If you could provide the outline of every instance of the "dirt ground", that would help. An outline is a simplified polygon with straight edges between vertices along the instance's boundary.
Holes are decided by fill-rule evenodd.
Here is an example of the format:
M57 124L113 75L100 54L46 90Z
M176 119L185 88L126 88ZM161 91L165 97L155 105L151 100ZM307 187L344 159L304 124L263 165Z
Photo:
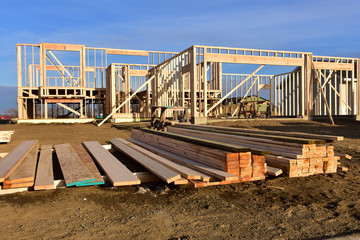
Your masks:
M175 186L156 183L143 186L152 190L143 194L138 193L138 187L82 187L43 191L18 193L10 195L0 196L1 214L0 235L2 239L216 239L327 239L331 237L340 237L344 239L358 239L360 230L360 123L348 121L338 122L334 127L327 123L302 121L253 120L249 121L225 122L220 125L271 130L294 131L346 136L344 141L335 144L336 151L352 155L354 159L342 161L342 165L349 167L349 171L325 175L317 175L304 178L292 178L280 177L261 181L194 189L187 186ZM0 130L15 130L11 143L0 145L0 152L8 152L23 140L38 139L40 144L75 143L91 140L96 140L103 144L115 137L129 138L131 127L113 127L110 123L100 127L90 124L79 125L0 125Z

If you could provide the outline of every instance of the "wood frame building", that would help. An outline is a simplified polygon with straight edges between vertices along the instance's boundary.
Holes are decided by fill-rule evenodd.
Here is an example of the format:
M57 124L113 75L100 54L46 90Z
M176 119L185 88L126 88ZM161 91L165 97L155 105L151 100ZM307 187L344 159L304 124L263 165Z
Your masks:
M283 51L203 46L195 45L179 53L173 52L95 48L71 44L40 43L40 44L17 44L18 88L18 108L19 122L84 122L107 116L104 120L111 118L115 121L133 121L150 118L150 106L177 106L190 108L192 123L200 123L211 117L223 116L222 105L227 103L229 99L236 99L235 103L242 102L248 95L257 96L266 90L271 107L272 116L285 117L301 116L308 119L314 116L329 116L332 120L332 115L353 115L360 121L360 85L358 81L360 72L359 58L352 58L316 56L307 52ZM229 63L258 65L256 70L249 74L223 73L223 65ZM266 65L290 66L294 67L294 71L273 75L261 75L257 73ZM112 63L110 55L140 56L145 59L143 64L134 63L132 59L124 63ZM66 64L60 61L60 55L72 53L75 64ZM231 115L236 114L236 108Z

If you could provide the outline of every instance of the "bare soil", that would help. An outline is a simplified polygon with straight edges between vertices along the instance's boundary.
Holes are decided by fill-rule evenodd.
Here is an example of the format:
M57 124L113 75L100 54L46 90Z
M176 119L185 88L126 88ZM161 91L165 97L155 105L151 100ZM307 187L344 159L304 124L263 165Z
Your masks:
M218 125L273 130L306 132L323 134L342 135L346 137L344 141L335 143L335 150L352 155L354 159L342 161L342 165L349 167L349 171L301 178L291 178L282 177L244 183L195 189L188 186L175 186L158 183L144 185L152 191L144 194L138 193L139 187L82 187L43 191L17 193L0 197L1 212L0 233L1 239L215 239L324 239L337 236L347 236L343 239L358 239L360 230L360 124L352 121L337 122L335 126L323 122L263 120L244 121L216 123ZM40 144L75 143L92 140L96 140L103 144L115 137L129 138L131 127L115 127L108 123L100 127L90 124L59 125L0 125L0 130L16 130L10 143L0 145L0 152L9 152L23 140L38 139ZM170 191L163 191L168 187Z

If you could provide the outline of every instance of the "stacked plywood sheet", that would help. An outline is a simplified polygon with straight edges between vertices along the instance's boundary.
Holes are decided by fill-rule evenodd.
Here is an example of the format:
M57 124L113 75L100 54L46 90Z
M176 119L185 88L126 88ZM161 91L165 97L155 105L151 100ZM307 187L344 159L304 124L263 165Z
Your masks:
M206 186L220 184L225 184L248 181L260 180L265 179L265 174L266 170L265 163L265 156L267 151L258 150L215 141L212 141L180 134L169 133L143 129L140 131L132 131L131 141L156 153L164 157L197 170L213 176L212 180L202 181L193 179L189 179L197 186Z
M339 157L334 155L334 147L330 145L332 142L342 140L344 137L323 135L295 133L286 133L271 131L267 131L243 129L213 126L197 126L181 124L176 124L175 127L169 127L168 131L174 133L179 133L190 136L194 136L222 142L265 150L269 151L270 154L265 156L267 165L273 167L282 169L282 171L292 177L307 176L322 173L336 173Z

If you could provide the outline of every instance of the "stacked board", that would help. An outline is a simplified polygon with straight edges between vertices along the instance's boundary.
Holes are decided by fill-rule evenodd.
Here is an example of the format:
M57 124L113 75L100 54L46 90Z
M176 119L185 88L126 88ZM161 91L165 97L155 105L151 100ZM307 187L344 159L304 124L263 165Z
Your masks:
M221 142L250 147L255 147L258 149L270 151L265 157L267 165L272 167L279 168L290 177L297 177L323 173L335 173L338 165L339 156L335 156L334 149L330 144L335 141L340 141L344 137L336 136L294 133L287 133L268 131L244 129L213 126L194 126L183 124L175 124L175 126L167 129L171 133L180 133L189 136L193 136L212 140L215 139Z
M267 152L240 146L236 146L215 141L210 141L198 138L190 137L180 134L175 134L150 130L142 129L142 131L132 131L131 141L153 152L173 161L183 164L189 167L213 176L213 180L201 181L193 179L189 179L196 186L207 186L219 184L228 184L238 182L260 180L265 179L266 168L265 165L265 156L252 153L252 152L266 154Z

